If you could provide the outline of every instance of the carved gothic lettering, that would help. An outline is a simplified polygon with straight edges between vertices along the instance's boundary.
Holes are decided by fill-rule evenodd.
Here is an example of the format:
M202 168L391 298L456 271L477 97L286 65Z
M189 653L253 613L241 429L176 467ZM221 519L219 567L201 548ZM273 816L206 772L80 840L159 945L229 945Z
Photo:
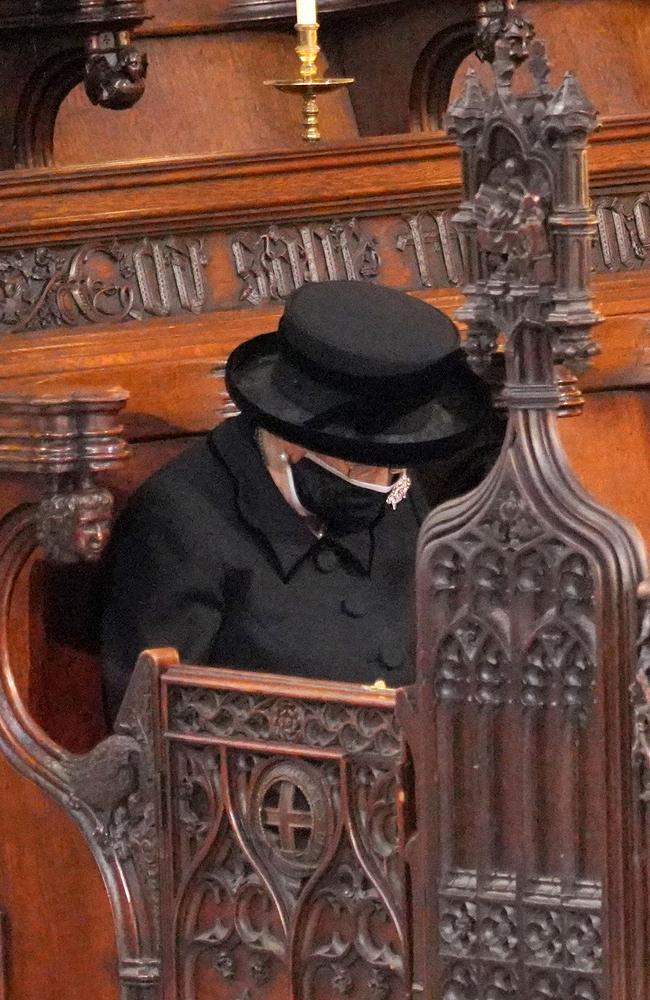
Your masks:
M375 238L369 235L356 219L345 221L335 221L327 225L311 227L305 224L296 229L274 225L264 232L245 232L236 234L232 241L232 251L236 272L243 282L240 298L256 306L269 301L281 301L307 281L346 280L367 280L377 277L381 263Z
M642 246L646 251L650 246L650 194L646 192L638 197L634 203L633 214L636 225L638 236ZM645 260L647 255L642 258Z
M175 281L178 295L182 308L187 311L198 314L202 311L207 298L203 270L208 261L200 241L195 239L181 240L172 237L167 243L169 258Z
M397 249L403 252L409 247L413 248L421 284L425 287L433 287L437 284L446 284L459 285L462 279L463 265L460 241L452 220L453 213L449 211L437 212L433 210L423 210L405 220L409 233L399 233L396 242Z
M169 237L152 240L145 238L137 242L87 243L77 248L53 251L45 247L6 252L0 257L0 333L63 326L73 327L144 319L144 315L165 316L183 311L197 313L204 309L207 301L205 274L207 259L201 239Z
M87 245L79 250L73 257L70 263L67 282L59 286L57 293L57 300L63 317L69 325L75 325L76 313L74 309L68 310L66 300L69 295L77 309L88 322L97 323L111 319L118 321L123 320L132 308L134 298L133 289L123 281L119 281L119 267L121 255L119 244L108 247L98 247ZM100 277L103 264L107 264L111 278L107 281Z
M628 212L619 198L612 198L599 202L596 209L599 241L606 269L614 270L622 265L627 268L632 267L636 260L645 261L646 253L644 243L640 237L638 225L639 220L645 231L647 209L640 198L632 210Z
M171 312L169 281L166 269L164 251L160 241L152 241L145 238L133 253L133 262L143 304L145 311L155 316L167 316Z
M240 234L232 240L232 250L237 274L245 284L239 296L244 301L248 301L251 305L257 306L271 298L268 279L262 268L259 250L259 241L249 234Z

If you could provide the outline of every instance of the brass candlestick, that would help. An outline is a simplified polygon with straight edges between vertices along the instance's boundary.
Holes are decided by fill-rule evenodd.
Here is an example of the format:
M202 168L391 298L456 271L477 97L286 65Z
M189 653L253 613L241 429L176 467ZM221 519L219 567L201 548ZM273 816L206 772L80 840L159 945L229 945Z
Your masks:
M300 61L300 78L288 80L266 80L265 85L273 86L282 92L301 95L303 102L303 123L302 138L308 142L320 141L321 136L318 124L319 109L316 98L319 93L334 90L354 82L354 78L319 78L316 62L320 49L318 45L318 23L313 24L296 24L295 28L298 35L298 44L295 49Z

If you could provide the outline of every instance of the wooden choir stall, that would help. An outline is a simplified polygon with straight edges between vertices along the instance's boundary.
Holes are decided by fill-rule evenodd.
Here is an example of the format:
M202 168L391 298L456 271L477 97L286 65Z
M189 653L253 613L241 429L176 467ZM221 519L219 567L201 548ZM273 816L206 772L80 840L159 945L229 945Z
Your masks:
M301 98L264 82L297 76L293 5L282 0L0 0L0 201L0 1000L587 1000L650 1000L650 585L648 581L650 434L650 13L645 0L321 0L318 73L346 83L318 94L320 141L301 141ZM440 505L434 481L417 555L417 680L399 690L182 664L173 649L143 651L112 732L103 718L95 595L97 564L116 514L146 477L235 410L223 386L225 358L242 340L274 328L285 298L302 283L335 280L382 282L428 300L459 319L470 365L488 380L509 422L500 455L477 489Z

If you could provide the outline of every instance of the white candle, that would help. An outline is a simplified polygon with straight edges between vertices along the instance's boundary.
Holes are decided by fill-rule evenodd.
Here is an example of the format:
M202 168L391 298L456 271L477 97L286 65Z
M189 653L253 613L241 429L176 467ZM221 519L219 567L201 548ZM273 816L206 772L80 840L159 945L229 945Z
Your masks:
M317 17L316 0L296 0L297 20L297 24L304 25L313 24L317 23Z

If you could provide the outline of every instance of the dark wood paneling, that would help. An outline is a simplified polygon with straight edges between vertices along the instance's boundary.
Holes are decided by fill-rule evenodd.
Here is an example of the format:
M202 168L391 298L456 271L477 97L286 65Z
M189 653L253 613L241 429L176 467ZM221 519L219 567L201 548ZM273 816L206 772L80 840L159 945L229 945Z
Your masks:
M296 9L294 0L148 0L148 9L152 16L151 20L138 29L138 37L146 37L159 35L168 36L194 32L227 30L236 27L255 25L262 28L279 23L290 26L295 20ZM395 4L395 0L319 0L319 17L322 22L329 20L333 14L342 14Z
M359 78L352 97L361 135L391 134L421 128L420 116L409 119L412 88L431 89L432 96L450 86L454 69L453 51L440 62L427 63L427 48L435 49L453 25L466 24L471 40L477 4L462 0L455 4L402 5L333 22L328 33L332 53L336 52L342 70ZM552 79L557 85L567 68L575 72L589 97L604 116L644 113L650 109L650 61L646 55L650 48L650 8L645 0L532 0L520 4L521 10L531 15L539 36L545 39L554 71ZM426 66L433 77L428 85L418 77ZM465 44L457 46L459 63L468 50ZM486 79L490 71L483 68L482 76Z

